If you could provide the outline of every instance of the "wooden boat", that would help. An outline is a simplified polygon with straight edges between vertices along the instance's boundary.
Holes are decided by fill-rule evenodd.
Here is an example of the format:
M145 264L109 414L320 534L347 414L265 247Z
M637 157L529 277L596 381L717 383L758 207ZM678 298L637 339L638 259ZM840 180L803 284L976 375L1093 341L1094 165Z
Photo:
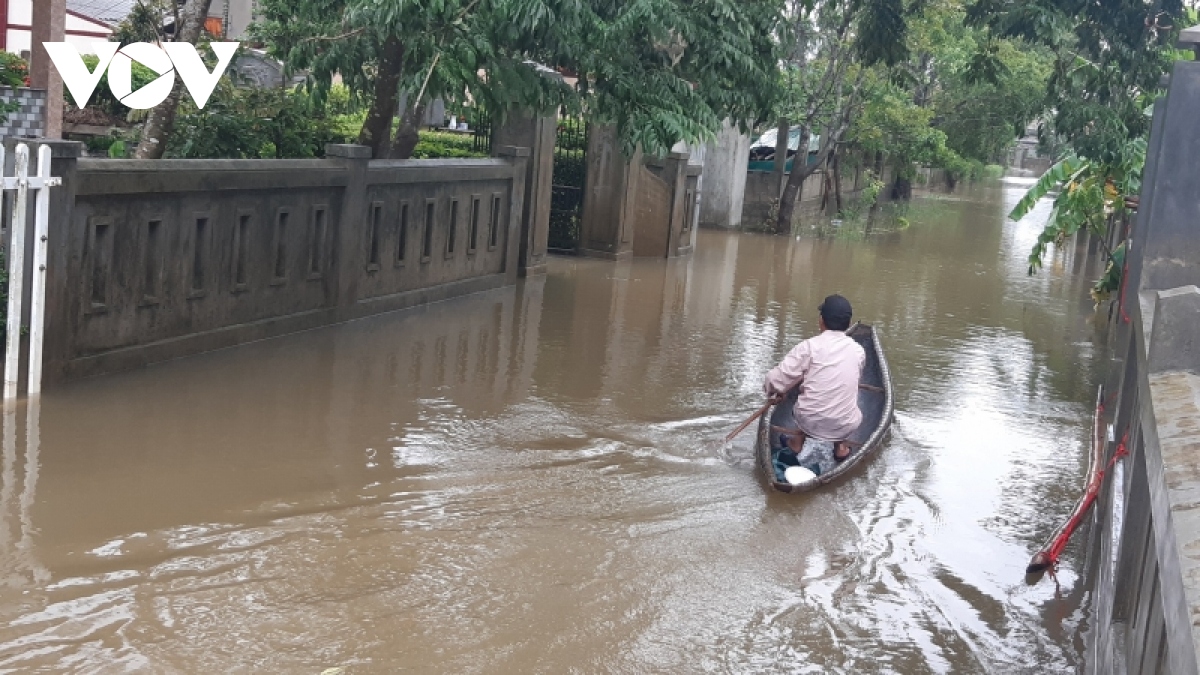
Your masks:
M865 349L866 362L860 382L858 405L863 417L860 427L850 439L851 454L831 471L796 485L786 482L775 470L773 459L781 447L780 432L798 428L792 412L799 389L793 389L783 401L767 410L759 419L755 451L757 465L773 488L786 493L810 491L837 480L863 461L881 446L890 428L894 415L892 383L886 360L875 329L868 324L857 323L845 332Z

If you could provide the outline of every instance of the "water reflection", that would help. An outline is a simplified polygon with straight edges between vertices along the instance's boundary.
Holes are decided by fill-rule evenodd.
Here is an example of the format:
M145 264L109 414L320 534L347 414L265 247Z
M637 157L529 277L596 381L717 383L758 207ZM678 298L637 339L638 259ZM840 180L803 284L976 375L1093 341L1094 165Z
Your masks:
M914 204L911 229L864 238L790 239L702 231L694 257L675 261L555 259L548 276L503 290L162 365L47 393L39 408L5 414L0 472L0 669L197 671L214 670L389 672L1008 672L1071 668L1079 663L1084 611L1079 554L1067 551L1058 595L1052 585L1026 586L1021 575L1029 554L1069 508L1079 483L1098 353L1086 289L1099 264L1075 247L1056 252L1038 277L1023 274L1039 213L1019 224L1002 220L1021 192L1013 186ZM815 328L819 300L834 291L852 298L859 318L879 325L897 386L897 422L888 447L844 484L800 498L767 493L750 468L751 433L737 440L728 464L709 445L759 405L762 373Z

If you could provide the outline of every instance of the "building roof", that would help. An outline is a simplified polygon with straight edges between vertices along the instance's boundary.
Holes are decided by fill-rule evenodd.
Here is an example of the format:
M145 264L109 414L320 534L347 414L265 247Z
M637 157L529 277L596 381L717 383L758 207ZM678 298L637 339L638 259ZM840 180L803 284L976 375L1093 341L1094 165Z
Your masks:
M68 10L87 17L96 20L115 26L127 17L137 3L137 0L67 0L66 5Z

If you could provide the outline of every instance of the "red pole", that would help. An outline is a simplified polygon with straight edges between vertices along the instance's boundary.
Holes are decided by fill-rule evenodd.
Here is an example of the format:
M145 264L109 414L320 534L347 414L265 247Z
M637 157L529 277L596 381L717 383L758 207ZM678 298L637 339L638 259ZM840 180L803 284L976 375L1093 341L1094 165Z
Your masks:
M7 46L8 14L8 4L9 0L0 0L0 50L6 50Z

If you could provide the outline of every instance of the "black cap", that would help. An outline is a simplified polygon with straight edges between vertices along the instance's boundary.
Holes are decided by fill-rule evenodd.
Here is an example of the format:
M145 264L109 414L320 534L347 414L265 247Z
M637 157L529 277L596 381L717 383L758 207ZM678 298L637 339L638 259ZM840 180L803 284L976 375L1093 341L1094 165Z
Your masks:
M827 325L848 325L852 317L852 308L850 302L841 295L835 294L827 297L819 308L820 315Z

